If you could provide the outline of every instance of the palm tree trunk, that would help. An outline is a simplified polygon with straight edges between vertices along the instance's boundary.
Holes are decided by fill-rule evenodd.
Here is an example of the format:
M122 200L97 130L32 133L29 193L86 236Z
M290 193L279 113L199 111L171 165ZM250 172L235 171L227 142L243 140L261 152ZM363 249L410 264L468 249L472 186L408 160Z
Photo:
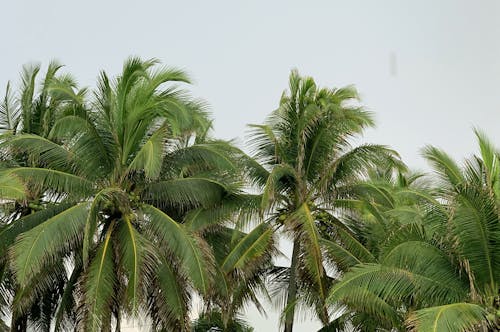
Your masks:
M292 332L293 328L295 308L295 304L297 297L297 266L300 247L300 242L298 238L296 238L293 243L293 248L291 261L289 282L288 285L288 290L286 306L285 325L284 332Z
M117 313L116 316L116 323L115 332L120 332L121 330L121 318L119 313Z

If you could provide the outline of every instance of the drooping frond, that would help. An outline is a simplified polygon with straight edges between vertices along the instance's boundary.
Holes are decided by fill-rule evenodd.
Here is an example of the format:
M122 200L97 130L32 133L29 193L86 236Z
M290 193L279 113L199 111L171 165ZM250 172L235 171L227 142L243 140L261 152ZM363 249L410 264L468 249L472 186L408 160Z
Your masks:
M74 204L69 203L48 205L43 209L34 213L21 217L12 222L0 230L0 257L1 255L0 261L6 258L8 248L13 244L17 236L34 228L69 208Z
M152 248L135 228L129 216L124 216L118 226L118 234L120 238L119 249L122 263L127 275L126 302L121 304L125 307L130 307L130 311L132 315L137 315L138 305L140 301L144 296L141 291L140 286L145 275L151 275L152 264L155 260L152 254Z
M422 309L418 310L411 314L406 323L410 331L419 332L462 332L479 330L477 328L489 326L486 316L487 312L479 305L468 303L452 303L446 305Z
M74 294L77 284L78 278L80 277L83 270L81 266L75 266L69 277L65 286L59 302L55 313L54 330L58 332L66 330L76 325L76 321L75 306L76 306Z
M25 184L23 181L13 174L0 173L0 195L1 199L6 200L20 200L26 197L26 189Z
M101 326L105 326L111 315L111 302L116 295L114 293L114 288L116 280L116 274L114 273L115 265L113 254L113 244L111 240L111 236L113 229L113 224L106 233L104 240L99 247L96 254L85 275L84 292L84 311L85 315L82 329L90 331L101 331Z
M248 268L251 263L267 253L271 250L274 244L273 234L273 230L267 223L262 223L242 238L226 257L221 266L224 271L228 273L236 269L241 269Z
M12 149L14 153L17 152L24 152L26 153L37 162L40 167L46 167L51 169L63 171L65 172L72 171L72 160L73 156L71 152L64 148L64 147L38 135L25 134L21 135L14 135L5 142L4 145ZM77 169L74 170L78 173Z
M170 250L179 258L182 267L199 290L203 293L207 293L212 283L213 265L213 258L203 242L203 240L193 234L189 234L185 227L175 221L162 211L150 205L145 205L142 209L143 213L148 216L149 220L148 227L150 232L156 236L162 245L166 246Z
M357 147L347 152L338 158L330 165L324 169L324 174L320 177L321 189L326 190L332 190L337 183L348 182L356 179L365 174L371 169L375 167L385 167L397 169L403 169L406 167L399 159L399 155L395 151L390 149L385 146L378 145L366 144Z
M153 288L149 289L150 294L148 297L150 315L154 325L159 329L169 329L184 332L189 331L188 317L189 313L189 305L191 297L190 290L186 276L176 269L176 263L163 259L155 275L156 279L153 284Z
M92 193L93 189L93 183L81 177L68 173L51 169L24 167L20 167L18 168L12 168L2 172L2 176L13 175L21 179L24 183L28 183L41 190L47 190L59 193L66 193L81 197L86 197Z
M420 262L421 266L416 266L415 268L402 266L388 266L377 264L370 264L366 263L354 267L343 276L342 280L331 289L329 296L329 303L337 303L342 302L347 296L352 301L355 294L349 293L352 288L360 287L380 296L383 300L395 302L407 301L411 296L415 296L418 300L430 304L439 304L452 302L463 299L466 295L466 286L458 280L450 278L449 267L435 266L430 265L426 266L422 266L425 262ZM407 261L400 264L411 264L412 262ZM355 301L363 301L362 297Z
M306 202L290 216L290 223L289 227L299 227L300 229L299 238L303 244L303 250L307 253L304 258L306 267L309 275L317 289L321 299L327 299L325 279L326 275L323 265L323 257L321 247L320 235L316 227L314 218Z
M452 159L452 158L443 151L437 148L430 146L428 146L423 149L423 155L431 164L433 168L438 175L442 180L443 184L447 184L452 186L456 186L464 182L463 175L459 167ZM455 188L451 188L447 188L452 190Z
M276 198L286 189L290 189L290 185L289 183L296 179L297 175L294 169L288 165L278 165L273 168L267 179L262 197L261 209L265 211L271 206L272 206Z
M96 121L91 118L73 115L67 115L58 119L54 124L49 134L49 138L55 140L61 140L69 145L73 155L73 159L79 170L82 170L87 177L94 178L98 176L108 175L114 166L115 159L118 154L116 143L110 132L103 130L106 128L100 128L96 125Z
M66 249L74 248L78 242L82 240L83 230L87 216L89 203L80 203L71 207L48 219L37 226L23 233L19 236L11 249L12 262L16 277L21 285L26 284L30 278L42 270L44 266L53 262L64 253Z
M155 179L159 177L162 167L162 161L165 149L166 138L168 133L165 128L156 131L143 145L128 167L128 171L136 170L137 171L143 171L148 178Z
M466 259L471 266L475 278L475 282L481 287L488 285L495 287L500 279L500 227L499 218L496 201L489 194L487 190L468 185L459 188L459 194L457 198L459 204L455 208L452 220L451 219L453 233L458 241L458 249L462 259Z
M324 239L320 239L320 242L324 251L324 255L326 259L330 259L334 262L334 266L341 269L345 271L354 266L363 262L360 258L356 257L353 253L345 248L341 245L335 242Z
M152 201L157 205L167 204L182 208L184 206L201 207L208 207L220 201L226 190L225 185L213 179L200 177L189 177L155 182L145 187L142 194L144 199Z

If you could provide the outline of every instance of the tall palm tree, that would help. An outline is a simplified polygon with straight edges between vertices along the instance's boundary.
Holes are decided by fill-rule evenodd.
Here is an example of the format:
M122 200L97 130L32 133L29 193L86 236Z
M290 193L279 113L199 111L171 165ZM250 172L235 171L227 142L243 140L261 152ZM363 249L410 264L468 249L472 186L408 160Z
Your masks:
M278 109L272 113L264 125L251 125L253 130L250 143L254 150L254 156L260 165L254 164L248 168L254 182L263 187L262 204L263 211L268 211L271 221L279 226L280 231L293 242L291 265L284 275L286 279L285 306L283 311L285 332L292 332L296 305L300 303L313 308L316 315L325 325L329 322L329 314L325 302L330 284L330 280L325 269L318 223L319 219L326 219L330 223L342 227L341 223L335 216L335 209L342 205L338 201L349 197L351 185L373 165L387 163L396 164L396 152L379 145L361 145L352 149L350 140L374 124L371 115L360 107L356 91L351 87L332 89L317 87L312 78L300 76L297 71L292 71L289 80L289 91L283 94Z
M476 131L480 148L480 155L467 160L462 168L443 151L433 147L424 148L424 156L431 162L437 176L436 198L425 196L425 204L420 204L417 210L423 212L419 217L405 218L400 214L392 221L392 231L386 234L386 239L375 243L377 248L372 261L365 260L349 251L356 260L331 292L329 300L333 303L343 303L354 313L375 318L383 326L389 329L420 331L498 331L500 319L499 304L500 296L498 280L500 280L500 225L498 191L500 175L498 167L499 153L481 132ZM365 237L370 238L374 233L366 232Z
M157 329L189 330L189 284L203 294L210 290L214 273L214 258L207 243L197 234L178 222L190 210L215 204L238 187L232 175L235 167L219 148L228 145L223 142L210 142L206 136L210 123L202 104L189 97L175 82L189 82L186 74L178 69L156 67L157 61L131 58L124 65L121 75L112 80L102 72L93 102L84 104L54 122L46 138L39 135L17 135L6 142L11 150L21 151L38 160L43 167L12 167L2 173L22 181L39 191L49 203L45 209L17 219L8 227L9 233L20 233L10 251L15 278L22 288L16 308L23 312L61 270L69 270L69 276L58 304L55 320L56 329L63 328L64 319L68 319L80 329L92 331L114 327L119 330L122 316L133 316L145 311Z

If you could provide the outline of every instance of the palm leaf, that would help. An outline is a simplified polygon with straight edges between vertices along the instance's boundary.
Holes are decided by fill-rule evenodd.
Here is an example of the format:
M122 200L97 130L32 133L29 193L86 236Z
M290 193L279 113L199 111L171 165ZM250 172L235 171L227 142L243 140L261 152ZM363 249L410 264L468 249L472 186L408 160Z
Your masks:
M303 250L308 253L304 258L306 262L306 266L312 280L318 289L318 292L321 299L325 299L327 295L326 293L325 274L323 263L323 257L321 249L320 235L316 227L315 221L306 202L301 206L291 215L289 221L293 224L298 224L301 228L301 234L300 238L303 245Z
M145 187L142 194L144 199L153 201L159 204L168 204L178 207L189 206L200 207L198 206L209 207L220 201L226 190L225 184L209 178L196 177L185 178L156 182Z
M74 205L71 203L60 203L62 204L51 205L47 205L44 209L20 218L14 221L4 228L0 229L0 256L4 257L8 248L13 245L17 236L34 228L62 212Z
M109 319L111 314L110 309L110 304L114 296L114 288L116 280L116 274L114 273L115 265L113 258L113 245L111 239L111 235L114 227L113 223L107 230L104 241L101 244L87 271L85 278L85 307L86 313L85 326L85 330L92 331L99 331L101 326Z
M264 223L256 227L249 233L242 238L226 257L222 264L222 269L227 273L228 273L236 269L242 269L251 265L252 261L256 260L270 250L274 246L273 235L273 229Z
M157 274L158 289L161 291L158 294L158 301L154 304L158 305L158 308L153 316L162 324L158 325L165 326L180 327L181 331L187 331L187 323L186 321L189 314L189 306L188 304L190 299L189 288L187 287L185 279L175 269L171 262L163 261L162 262L159 267Z
M19 111L18 104L19 104L12 91L11 86L9 81L6 86L6 90L4 98L0 104L0 130L5 131L10 130L15 131L17 128L20 113Z
M38 135L25 134L23 135L16 135L6 141L5 145L14 149L14 151L20 151L27 152L30 156L34 158L44 167L62 171L71 171L72 161L72 156L71 152L64 148L64 147Z
M421 309L416 311L407 319L406 323L410 331L421 332L456 332L475 331L481 326L487 326L486 311L479 305L468 303L454 303L446 305Z
M433 168L444 182L453 185L451 186L456 186L464 182L463 174L458 166L451 157L441 150L431 146L428 146L423 149L423 155L431 164Z
M0 174L0 198L4 200L21 200L25 198L26 194L26 188L24 183L16 175L12 174L7 174L4 172Z
M30 278L39 272L46 264L50 264L69 248L73 248L81 239L85 222L87 218L89 203L81 203L63 211L39 225L20 235L11 250L13 266L17 279L21 285L26 284Z
M165 148L165 141L168 134L166 128L156 131L146 142L141 148L128 167L128 171L137 170L143 171L148 178L155 179L160 175Z
M205 246L201 239L188 233L186 229L180 224L175 221L162 211L150 205L143 205L142 211L149 217L149 231L156 235L163 245L173 252L179 259L185 272L189 275L194 284L202 293L206 293L210 290L210 286L212 282L213 266L213 258Z
M13 168L3 171L3 175L13 175L21 179L24 183L28 183L35 186L40 189L52 191L60 193L66 193L82 197L85 197L92 193L93 187L93 183L83 178L73 174L55 170L42 168L18 167L20 168Z

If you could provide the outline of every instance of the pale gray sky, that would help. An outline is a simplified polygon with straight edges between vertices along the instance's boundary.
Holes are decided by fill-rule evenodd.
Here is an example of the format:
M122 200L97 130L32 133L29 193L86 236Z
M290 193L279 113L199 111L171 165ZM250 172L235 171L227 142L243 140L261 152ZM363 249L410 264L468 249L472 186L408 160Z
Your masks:
M3 2L0 24L2 43L0 67L0 89L10 79L17 80L21 65L32 60L45 63L56 57L85 85L93 85L100 68L116 74L128 55L159 58L163 63L186 68L195 79L194 93L211 104L215 120L215 135L222 138L243 137L246 124L262 122L267 114L276 107L291 68L296 67L301 73L313 76L320 85L333 86L355 84L361 93L365 106L376 113L378 128L367 133L366 141L388 144L397 149L411 166L424 169L425 164L419 156L419 148L430 143L442 147L458 159L476 150L471 127L481 127L500 147L500 4L497 0L331 1L98 1L94 0L80 1L62 0L28 1L19 0ZM248 316L257 331L277 331L277 315L271 314L268 319L260 318L252 311ZM297 331L313 331L317 324L306 322L297 326Z

